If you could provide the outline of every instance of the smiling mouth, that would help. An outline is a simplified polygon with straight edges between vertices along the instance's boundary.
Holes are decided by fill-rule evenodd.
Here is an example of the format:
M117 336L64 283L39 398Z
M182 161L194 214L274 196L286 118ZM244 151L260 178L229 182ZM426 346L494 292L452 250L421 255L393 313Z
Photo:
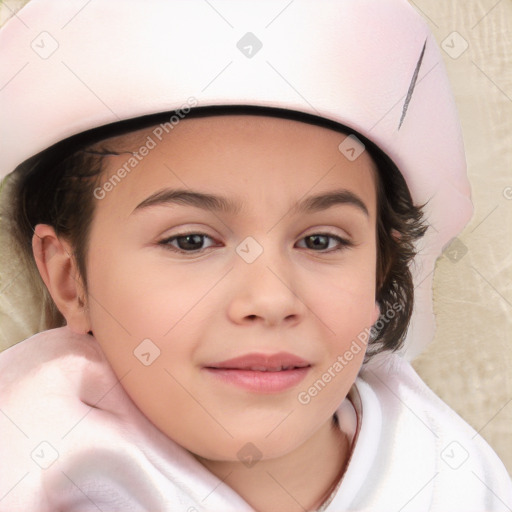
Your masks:
M263 366L252 366L243 368L237 367L229 368L227 367L223 368L215 367L211 367L211 369L235 370L255 371L262 372L277 372L295 370L295 369L308 367L310 365L305 365L303 366L279 366L275 367Z
M271 355L257 354L250 354L218 363L208 364L204 368L208 373L226 384L257 393L279 393L294 387L302 381L311 368L311 364L304 360L294 355L286 353L280 353Z

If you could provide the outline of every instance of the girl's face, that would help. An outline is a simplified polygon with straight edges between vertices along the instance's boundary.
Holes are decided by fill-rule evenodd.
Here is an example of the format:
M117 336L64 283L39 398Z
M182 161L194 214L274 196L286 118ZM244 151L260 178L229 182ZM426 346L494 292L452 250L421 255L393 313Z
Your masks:
M374 164L365 151L353 162L338 147L347 136L321 127L278 118L232 115L183 120L159 140L154 129L143 131L135 144L131 136L128 150L137 151L137 164L130 153L106 157L103 188L95 193L96 208L87 255L88 282L87 311L90 327L125 389L145 416L168 436L193 453L211 460L238 460L247 456L269 458L288 454L325 429L353 383L364 359L364 331L376 321L378 312L375 302L376 262L376 189Z

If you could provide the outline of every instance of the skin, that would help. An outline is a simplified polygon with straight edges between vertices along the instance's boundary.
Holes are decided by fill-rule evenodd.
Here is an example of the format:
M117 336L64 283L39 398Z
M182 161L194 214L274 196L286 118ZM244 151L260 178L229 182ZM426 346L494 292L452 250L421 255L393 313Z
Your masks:
M96 204L87 257L88 295L84 291L67 241L57 238L52 227L38 224L33 242L40 273L69 327L77 332L92 331L128 394L150 421L185 448L258 511L301 510L318 507L338 480L350 454L346 436L331 420L352 385L365 358L362 349L309 404L299 403L298 394L308 389L350 346L356 336L375 322L379 312L375 300L376 264L376 192L374 164L366 151L352 163L337 149L345 135L320 127L284 119L245 115L184 119L140 162L138 166ZM272 354L285 351L307 360L311 367L305 379L292 389L273 394L252 392L223 382L203 370L206 364L251 353ZM135 209L146 198L165 187L187 189L218 195L240 202L240 211L229 213L173 203ZM294 213L293 204L313 195L341 189L349 190L366 205L367 214L353 204L339 204L313 213ZM178 241L170 238L184 232L205 234L202 252L177 253ZM160 349L160 356L149 366L142 365L132 352L147 337ZM250 265L234 250L249 235L262 247L263 253ZM249 442L262 453L262 459L250 468L241 463L236 453ZM104 182L125 163L130 154L106 157ZM114 142L135 151L152 131L147 130ZM325 245L308 247L306 237L324 232L350 241L350 246L339 245L336 238L321 239Z

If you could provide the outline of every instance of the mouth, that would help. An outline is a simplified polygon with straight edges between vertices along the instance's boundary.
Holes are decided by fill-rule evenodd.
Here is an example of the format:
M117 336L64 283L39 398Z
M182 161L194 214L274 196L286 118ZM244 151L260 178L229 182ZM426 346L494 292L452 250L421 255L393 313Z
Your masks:
M292 354L283 353L269 355L261 354L251 354L220 362L209 364L203 367L208 374L228 385L242 388L255 393L278 393L291 389L304 379L311 367L310 363Z

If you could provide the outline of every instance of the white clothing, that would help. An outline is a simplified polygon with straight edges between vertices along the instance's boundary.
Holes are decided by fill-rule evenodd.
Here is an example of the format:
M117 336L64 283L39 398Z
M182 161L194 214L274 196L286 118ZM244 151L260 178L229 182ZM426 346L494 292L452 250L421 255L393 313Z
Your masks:
M67 326L37 334L0 354L0 512L87 512L92 511L155 512L196 511L247 512L253 510L244 500L203 466L189 453L160 432L138 409L120 385L94 337L75 334ZM362 370L347 400L339 408L338 415L341 427L350 431L354 405L357 417L352 454L340 486L325 511L378 511L498 512L512 509L512 484L502 463L481 437L428 389L408 363L399 356L387 354L379 357Z

